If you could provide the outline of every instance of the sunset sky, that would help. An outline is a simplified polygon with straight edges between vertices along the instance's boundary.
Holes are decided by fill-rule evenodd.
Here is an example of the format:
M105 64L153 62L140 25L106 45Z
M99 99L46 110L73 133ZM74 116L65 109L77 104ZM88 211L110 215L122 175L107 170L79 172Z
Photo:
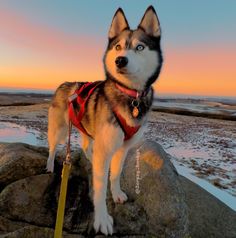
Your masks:
M173 0L144 1L140 0L96 0L78 1L14 0L0 1L0 89L7 88L21 88L54 89L61 83L65 81L92 81L104 79L102 59L107 42L107 34L113 15L118 7L122 7L132 28L136 27L148 6L153 4L158 14L162 29L162 44L164 56L164 66L159 81L154 85L158 94L180 94L214 96L236 96L236 0L230 0L225 1L219 0L183 0L179 1Z

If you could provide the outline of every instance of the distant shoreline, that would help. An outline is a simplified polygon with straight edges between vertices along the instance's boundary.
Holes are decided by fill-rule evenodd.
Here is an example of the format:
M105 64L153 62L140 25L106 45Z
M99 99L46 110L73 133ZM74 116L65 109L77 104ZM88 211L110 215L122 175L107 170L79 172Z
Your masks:
M231 99L227 98L208 99L198 98L200 99L194 98L155 98L154 101L153 111L187 116L191 116L207 118L225 120L236 121L236 110L231 109L227 111L223 106L234 108L236 108L236 100ZM0 92L0 107L23 106L28 106L45 103L49 103L53 97L53 93L31 92ZM202 105L210 108L210 110L198 111L193 107L199 107L199 105L202 106ZM205 102L215 104L213 105L208 105L203 103L207 103Z
M179 115L188 116L200 117L212 119L218 119L223 120L236 121L236 116L211 113L198 112L190 111L185 109L167 108L158 107L154 107L152 110L154 111L166 113Z
M53 95L54 94L35 93L29 92L31 93L13 92L9 92L11 93L5 92L0 92L0 105L1 107L12 106L28 106L37 104L41 103L45 103L50 101Z
M54 92L54 90L50 90L38 89L22 89L18 88L20 89L14 88L0 88L0 94L4 93L7 94L46 94L44 95L53 94Z
M20 96L24 95L35 96L41 97L45 97L55 94L52 92L42 92L44 91L40 92L17 92L13 91L15 92L11 91L13 92L1 92L0 90L0 95L8 95L15 96L22 95Z
M200 95L182 94L178 94L160 93L155 91L154 94L154 98L157 99L182 99L194 99L198 100L201 99L205 100L206 99L211 100L224 99L228 100L232 100L236 101L236 95L234 96L229 96L223 95L225 96L219 95ZM20 88L8 88L0 87L0 94L4 93L9 94L40 94L51 95L55 93L56 88L54 89L40 89Z
M158 98L154 100L153 110L161 112L181 115L190 116L201 117L215 119L227 120L236 121L236 99L232 98Z

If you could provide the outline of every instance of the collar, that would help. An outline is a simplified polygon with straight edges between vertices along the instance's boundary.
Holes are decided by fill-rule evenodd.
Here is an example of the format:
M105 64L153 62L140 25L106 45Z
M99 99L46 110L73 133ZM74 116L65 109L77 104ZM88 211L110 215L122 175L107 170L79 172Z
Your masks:
M148 93L150 89L151 88L147 88L146 90L140 92L134 89L130 89L126 87L119 85L121 84L115 83L116 88L118 89L125 94L129 96L134 98L138 98L145 97Z

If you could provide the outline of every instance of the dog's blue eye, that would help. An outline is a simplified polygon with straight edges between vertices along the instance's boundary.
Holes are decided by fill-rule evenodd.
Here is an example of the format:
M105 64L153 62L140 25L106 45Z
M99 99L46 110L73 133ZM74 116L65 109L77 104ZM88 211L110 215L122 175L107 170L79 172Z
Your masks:
M142 45L137 45L136 48L137 51L141 51L144 50L145 47Z
M121 45L119 44L115 46L115 49L118 51L122 50L121 49Z

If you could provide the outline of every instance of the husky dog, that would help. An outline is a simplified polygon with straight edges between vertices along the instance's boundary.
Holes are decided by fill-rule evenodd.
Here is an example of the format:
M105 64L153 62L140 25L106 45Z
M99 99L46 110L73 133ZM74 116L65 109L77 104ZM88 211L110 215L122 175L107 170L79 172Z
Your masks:
M120 183L120 177L122 170L123 164L129 149L142 135L144 126L147 121L147 116L152 104L153 96L153 92L152 85L158 77L160 72L163 60L160 45L161 33L160 24L154 8L151 5L146 11L137 29L131 30L122 9L118 9L113 18L108 35L108 44L104 59L104 63L106 79L98 83L85 104L84 109L84 114L81 120L81 124L85 130L81 133L82 141L82 147L88 158L91 159L93 171L93 197L95 214L94 221L94 227L97 232L100 231L106 235L113 233L113 219L108 213L106 203L106 198L109 170L110 172L110 181L113 200L117 203L124 203L127 199L126 194L121 190ZM65 141L68 134L69 112L68 98L84 84L73 82L66 82L57 89L49 109L48 135L49 149L49 157L47 163L47 171L53 172L55 152L58 144ZM79 112L80 108L79 103L73 103L75 114Z

